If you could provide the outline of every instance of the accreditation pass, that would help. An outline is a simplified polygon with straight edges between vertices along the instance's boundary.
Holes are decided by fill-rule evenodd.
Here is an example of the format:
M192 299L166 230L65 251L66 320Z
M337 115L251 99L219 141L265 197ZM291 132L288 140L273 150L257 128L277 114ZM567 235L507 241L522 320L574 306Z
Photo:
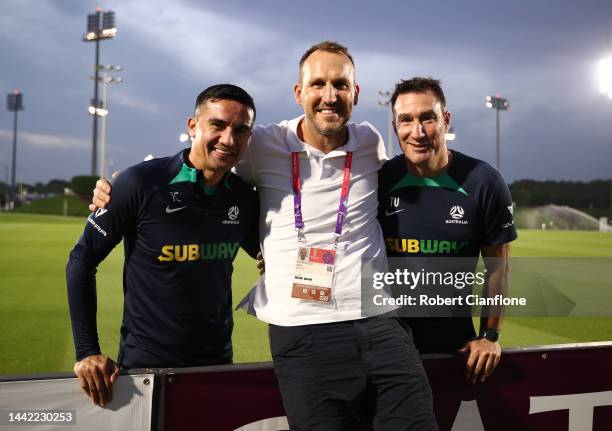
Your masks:
M332 290L336 256L336 250L311 247L299 247L291 297L296 298L323 303L330 303L332 298Z

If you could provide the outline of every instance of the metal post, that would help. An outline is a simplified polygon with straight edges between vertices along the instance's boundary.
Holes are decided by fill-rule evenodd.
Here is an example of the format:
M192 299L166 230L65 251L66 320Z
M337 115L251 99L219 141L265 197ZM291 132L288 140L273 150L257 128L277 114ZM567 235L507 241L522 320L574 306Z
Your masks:
M96 47L95 51L94 80L94 108L97 109L98 107L98 90L99 68L99 38L96 38L95 43ZM93 119L92 153L91 175L96 175L97 159L97 114L92 115ZM100 12L96 12L99 16Z
M498 106L496 109L496 168L501 171L500 162L500 137L499 116L500 110Z
M509 100L502 98L499 94L494 96L485 96L485 104L487 108L494 109L496 110L496 168L501 171L500 152L500 110L508 111L509 107Z
M108 97L108 93L109 81L108 83L109 74L104 74L102 82L103 86L102 109L106 111L106 113L102 118L101 143L101 153L100 170L99 175L103 178L107 178L106 171L106 119L108 115L107 101Z
M101 155L99 175L104 178L108 178L107 143L107 117L109 114L108 106L109 92L109 85L112 83L119 83L123 82L123 77L115 77L111 75L112 71L118 72L124 69L123 67L118 65L101 65L99 69L103 70L101 81L103 85L102 102L102 106L100 110L96 110L96 115L102 116L101 145Z
M93 109L92 152L91 175L96 175L97 163L97 120L98 98L99 62L100 40L114 38L116 35L117 30L115 26L115 14L111 11L102 12L101 8L97 6L95 14L89 14L87 20L87 32L83 39L86 42L95 42L94 87Z
M14 110L14 115L13 139L12 156L12 167L11 184L11 188L10 199L15 202L16 182L16 162L17 140L17 134L18 114L18 110Z

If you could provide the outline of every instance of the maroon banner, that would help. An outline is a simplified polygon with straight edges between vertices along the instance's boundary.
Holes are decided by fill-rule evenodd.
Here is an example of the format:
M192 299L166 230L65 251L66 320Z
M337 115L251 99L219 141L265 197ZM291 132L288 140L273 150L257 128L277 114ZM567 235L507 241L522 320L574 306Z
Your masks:
M164 418L165 430L205 430L216 431L233 430L253 422L263 419L286 416L271 363L261 366L236 365L232 366L216 367L217 371L209 371L177 374L166 377Z
M471 384L464 378L465 356L424 358L424 362L434 394L435 411L441 431L520 430L537 430L602 431L612 429L612 343L592 343L583 345L561 346L550 346L543 348L505 351L499 366L484 384ZM275 431L287 429L282 420L271 420L285 415L271 365L259 366L235 365L194 371L182 370L166 378L164 397L164 421L166 430L208 430Z
M600 431L612 429L612 373L610 369L612 362L612 346L600 347L566 348L505 352L498 367L486 382L481 384L472 384L464 378L465 357L455 357L440 359L425 359L424 363L434 394L434 406L440 430L466 431L491 430L509 431L538 430Z

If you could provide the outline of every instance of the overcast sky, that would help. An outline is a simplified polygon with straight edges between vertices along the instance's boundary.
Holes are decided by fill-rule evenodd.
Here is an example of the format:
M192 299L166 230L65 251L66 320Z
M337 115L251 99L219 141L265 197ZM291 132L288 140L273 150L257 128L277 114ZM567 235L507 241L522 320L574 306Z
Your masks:
M498 93L510 100L512 110L501 113L502 171L509 182L522 178L569 180L609 179L612 174L612 100L600 95L595 77L598 60L608 53L612 55L612 2L608 0L505 1L481 0L415 2L409 1L234 1L111 0L98 2L102 9L116 11L117 38L101 42L101 64L122 64L124 83L110 86L107 142L113 170L126 168L150 153L160 156L174 154L183 146L178 141L197 94L208 85L228 81L242 86L255 97L260 125L298 116L300 112L291 95L299 57L312 44L329 38L347 45L353 54L362 91L352 120L372 122L387 140L387 110L378 104L378 90L390 90L397 80L425 74L442 80L457 137L450 147L495 164L495 112L484 107L484 96ZM0 87L3 99L0 114L0 179L6 181L9 176L13 117L6 111L4 97L16 87L23 91L26 110L19 117L17 180L32 183L90 172L92 121L86 110L93 93L94 44L82 42L87 14L95 11L95 0L3 0L0 21Z

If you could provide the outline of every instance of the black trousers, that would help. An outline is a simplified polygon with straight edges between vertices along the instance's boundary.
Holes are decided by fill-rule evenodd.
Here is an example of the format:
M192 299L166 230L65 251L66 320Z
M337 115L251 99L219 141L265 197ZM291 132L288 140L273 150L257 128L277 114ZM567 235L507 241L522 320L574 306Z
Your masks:
M290 427L292 431L339 430L355 431L362 429L363 424L371 420L376 431L437 430L430 387L420 359L413 343L410 331L401 326L396 317L381 317L313 325L287 327L270 325L269 330L271 350L274 362L274 366Z
M436 353L443 353L454 354L459 349L463 347L465 343L475 338L476 334L474 328L471 317L402 317L403 324L410 327L415 345L421 354Z

